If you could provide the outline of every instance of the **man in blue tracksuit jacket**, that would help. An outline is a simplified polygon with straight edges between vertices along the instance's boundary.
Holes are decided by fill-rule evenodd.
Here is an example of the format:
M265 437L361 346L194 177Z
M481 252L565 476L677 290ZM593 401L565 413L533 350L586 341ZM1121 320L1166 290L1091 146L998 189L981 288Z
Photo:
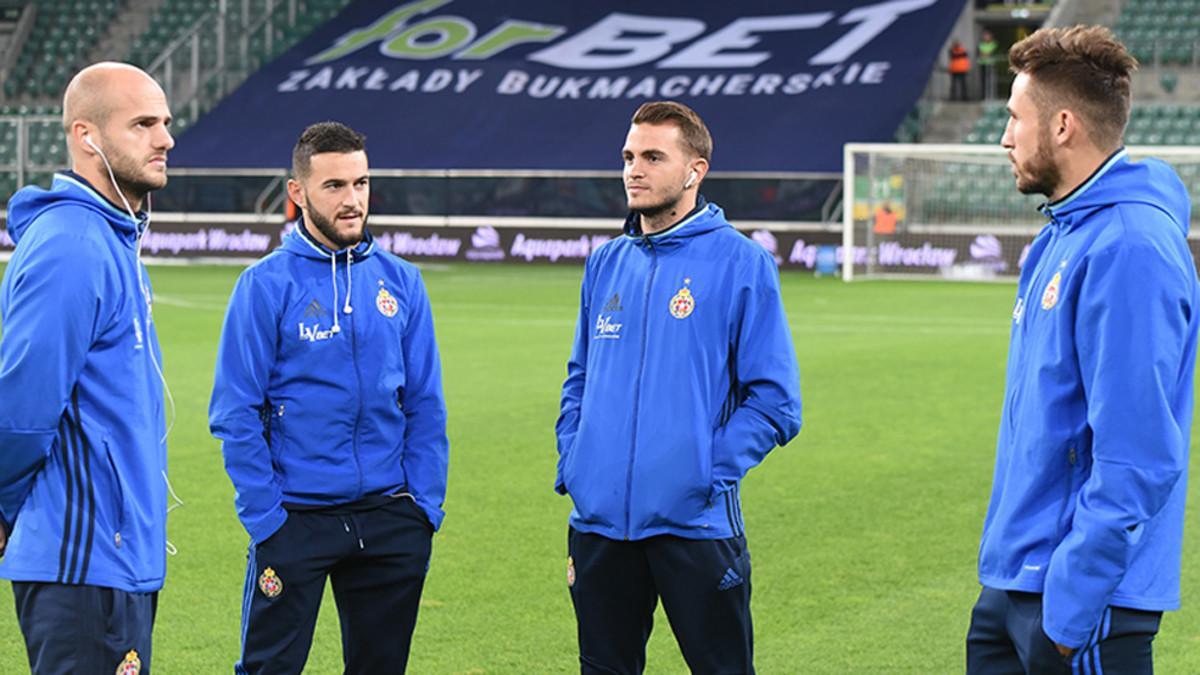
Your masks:
M73 170L56 173L49 190L30 186L19 191L9 200L7 228L17 245L0 286L0 528L0 577L12 580L17 616L26 644L32 673L114 672L132 668L150 673L152 632L158 593L165 577L167 478L161 354L153 318L151 282L139 258L139 243L149 221L142 207L150 192L166 185L166 156L174 142L166 128L171 118L162 89L142 71L126 64L98 63L79 72L69 84L64 100L64 121Z
M232 294L220 342L210 414L212 433L222 440L226 469L236 489L236 510L251 539L243 609L243 646L238 673L300 673L306 661L326 580L330 577L340 616L347 673L403 673L430 555L432 534L442 522L448 459L445 406L429 301L418 269L377 247L365 227L369 195L368 165L363 136L343 125L327 121L307 128L296 144L288 190L304 216L279 248L243 272Z
M764 249L732 228L719 208L697 195L711 156L712 140L698 114L675 102L647 103L636 112L623 150L625 188L631 212L623 236L598 248L586 263L576 334L556 428L559 454L556 489L573 499L569 536L568 582L577 618L582 672L635 673L642 670L655 605L660 596L685 658L694 673L747 673L753 671L749 558L740 509L739 482L774 447L786 443L800 431L799 373L774 261Z
M968 673L1152 673L1151 645L1163 611L1178 608L1186 484L1200 300L1195 267L1186 239L1191 202L1172 168L1154 159L1131 163L1120 141L1129 108L1129 75L1134 62L1105 28L1041 30L1014 47L1010 57L1016 77L1009 102L1011 117L1002 142L1009 149L1019 190L1051 198L1041 209L1050 222L1032 244L1022 269L1013 316L994 482L979 554L979 579L984 588L973 613L967 647Z

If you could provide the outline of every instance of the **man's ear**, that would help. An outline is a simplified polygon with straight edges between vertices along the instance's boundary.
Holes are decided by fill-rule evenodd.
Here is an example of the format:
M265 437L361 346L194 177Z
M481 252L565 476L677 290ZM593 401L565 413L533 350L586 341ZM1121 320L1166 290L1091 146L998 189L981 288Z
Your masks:
M302 185L296 179L290 178L287 182L287 192L290 200L295 204L297 208L303 210L305 203Z
M1051 135L1057 146L1065 146L1087 136L1081 118L1073 111L1069 109L1062 109L1054 114L1051 119Z

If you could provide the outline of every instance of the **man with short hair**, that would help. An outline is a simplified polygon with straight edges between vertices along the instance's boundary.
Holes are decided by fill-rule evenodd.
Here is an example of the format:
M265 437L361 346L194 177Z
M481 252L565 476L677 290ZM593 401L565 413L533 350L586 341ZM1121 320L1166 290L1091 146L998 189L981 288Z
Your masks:
M639 673L645 666L645 646L660 597L689 668L696 673L748 673L753 671L750 565L738 492L742 478L776 446L786 444L801 428L799 374L774 260L766 250L732 228L721 209L698 194L711 160L712 138L697 113L673 101L642 105L634 115L623 149L625 191L630 210L623 236L598 248L586 261L576 333L556 427L559 456L556 489L572 498L567 579L577 618L581 668L584 673Z
M1169 166L1157 160L1130 161L1121 141L1130 110L1130 81L1136 62L1106 28L1079 26L1067 29L1042 29L1013 47L1009 60L1016 76L1008 104L1010 118L1001 143L1008 150L1019 191L1049 197L1041 210L1050 222L1033 242L1022 270L1014 312L993 488L978 556L981 594L973 612L967 640L968 673L1151 673L1151 646L1164 610L1178 609L1181 553L1200 299L1195 267L1186 239L1191 205L1183 183Z
M32 673L112 672L132 668L150 673L152 633L157 599L166 572L166 454L161 353L152 314L150 278L139 258L139 243L147 227L149 193L167 184L166 157L174 142L168 130L171 117L163 90L146 73L131 65L107 62L83 68L69 83L63 100L63 124L73 169L55 174L49 191L32 186L21 189L9 200L7 227L17 245L0 286L0 518L0 577L11 580L19 623L25 640Z
M323 122L306 128L295 146L288 192L304 216L280 247L242 273L232 294L220 342L210 415L212 433L222 440L227 471L235 487L237 512L250 537L239 673L300 673L306 661L327 577L339 610L346 673L403 673L430 557L432 535L442 521L448 454L440 365L428 298L418 268L376 247L366 227L370 187L364 137L341 123Z

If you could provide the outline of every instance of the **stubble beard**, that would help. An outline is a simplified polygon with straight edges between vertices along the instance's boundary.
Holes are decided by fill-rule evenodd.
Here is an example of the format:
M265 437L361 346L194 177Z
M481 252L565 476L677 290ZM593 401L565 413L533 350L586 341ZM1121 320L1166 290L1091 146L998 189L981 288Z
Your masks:
M1048 132L1039 136L1038 149L1031 158L1020 167L1017 183L1018 191L1024 194L1040 194L1050 197L1056 193L1061 183L1061 171L1050 149L1052 141Z
M131 156L127 155L112 148L104 148L106 155L109 159L113 176L117 187L125 194L126 198L137 202L144 201L146 195L165 186L167 182L167 174L151 174L147 168Z
M356 245L361 242L365 231L367 216L363 215L361 227L353 234L344 234L339 232L333 222L318 211L306 196L306 201L308 217L312 224L328 241L334 244L335 250L342 250Z
M680 192L673 195L666 196L657 202L646 206L637 207L629 204L631 211L638 214L642 217L651 220L659 218L671 211L676 209L684 193Z

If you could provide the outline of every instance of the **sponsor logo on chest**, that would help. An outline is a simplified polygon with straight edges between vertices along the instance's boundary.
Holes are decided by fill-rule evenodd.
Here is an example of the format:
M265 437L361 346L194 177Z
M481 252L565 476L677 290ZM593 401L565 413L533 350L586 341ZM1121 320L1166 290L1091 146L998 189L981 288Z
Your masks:
M302 322L298 324L299 337L300 341L315 342L331 339L335 333L330 329L323 330L319 328L319 324L306 325Z
M613 321L613 317L600 314L597 318L595 325L595 332L594 337L597 339L619 339L621 336L622 323L617 323Z

